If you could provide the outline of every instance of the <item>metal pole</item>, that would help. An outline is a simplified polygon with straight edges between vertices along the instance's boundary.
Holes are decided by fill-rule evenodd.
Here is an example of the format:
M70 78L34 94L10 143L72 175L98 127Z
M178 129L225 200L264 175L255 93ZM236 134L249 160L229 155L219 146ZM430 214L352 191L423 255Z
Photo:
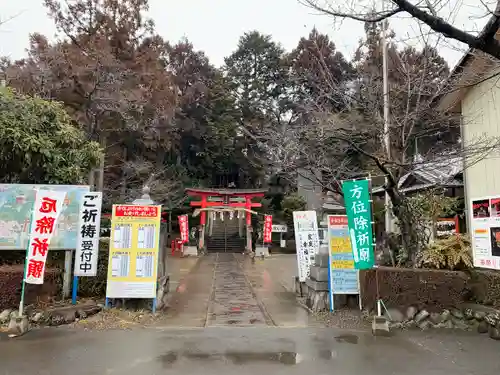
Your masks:
M381 40L383 60L383 87L384 119L384 143L387 159L390 160L390 135L389 131L390 127L389 86L388 81L388 49L386 35L388 25L387 21L383 21L383 28ZM386 233L391 232L392 226L392 216L390 210L391 203L387 191L385 191L385 229ZM388 183L388 179L386 176L385 181L386 187Z
M22 283L21 296L19 306L19 317L22 317L24 313L25 291L26 285L25 279L26 280L27 275L28 263L29 249L31 238L31 231L32 231L35 207L38 190L35 193L35 201L34 201L30 216L29 234L27 247L26 248L24 267Z

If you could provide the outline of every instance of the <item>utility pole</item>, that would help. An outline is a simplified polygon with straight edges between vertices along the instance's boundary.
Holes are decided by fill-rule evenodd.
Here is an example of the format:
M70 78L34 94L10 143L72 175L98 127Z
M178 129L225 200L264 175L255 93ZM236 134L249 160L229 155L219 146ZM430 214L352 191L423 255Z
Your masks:
M387 36L388 22L384 20L381 40L383 63L383 96L384 112L383 110L384 118L384 142L387 160L390 160L390 118L389 95L388 68L388 49ZM385 191L385 229L386 233L390 233L392 230L391 202L387 191ZM388 178L386 175L385 181L386 187L388 183Z

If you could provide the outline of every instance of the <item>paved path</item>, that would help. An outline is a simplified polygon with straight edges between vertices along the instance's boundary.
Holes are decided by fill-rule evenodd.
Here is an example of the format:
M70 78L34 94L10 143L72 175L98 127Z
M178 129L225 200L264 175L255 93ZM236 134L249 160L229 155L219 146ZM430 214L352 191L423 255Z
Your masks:
M297 326L306 327L314 323L304 308L296 304L294 294L284 288L282 281L278 281L278 275L282 276L288 274L281 269L279 261L272 259L250 261L248 257L242 255L229 253L209 254L201 258L188 275L182 280L171 298L170 306L165 317L159 324L163 327L199 327L222 326L254 326L259 325L276 326ZM288 276L293 283L294 267ZM291 263L288 258L286 263Z

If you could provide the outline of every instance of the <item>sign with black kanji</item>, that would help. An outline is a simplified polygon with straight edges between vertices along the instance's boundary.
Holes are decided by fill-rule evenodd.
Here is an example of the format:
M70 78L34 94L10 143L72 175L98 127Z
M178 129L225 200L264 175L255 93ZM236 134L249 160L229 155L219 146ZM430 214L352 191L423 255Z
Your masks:
M99 248L100 226L102 199L102 192L89 192L84 195L80 206L79 219L79 225L77 233L77 243L75 255L75 263L74 276L96 276L97 271Z

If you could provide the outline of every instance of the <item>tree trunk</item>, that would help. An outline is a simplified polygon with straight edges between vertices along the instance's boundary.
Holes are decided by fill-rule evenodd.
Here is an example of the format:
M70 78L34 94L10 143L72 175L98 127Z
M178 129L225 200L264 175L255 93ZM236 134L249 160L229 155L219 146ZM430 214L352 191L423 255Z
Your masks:
M104 186L104 167L105 163L106 147L106 137L103 133L101 136L101 147L103 151L100 162L99 170L98 191L103 192Z
M407 256L406 262L414 264L419 248L419 243L417 234L415 230L411 212L406 204L405 199L398 194L395 194L395 199L391 199L394 214L398 221L398 225L400 230L403 248Z
M120 202L127 202L126 198L127 186L127 168L123 167L122 168L122 179L120 187ZM127 150L127 146L125 145L123 149L123 153L122 156L124 164L127 162L128 154Z

